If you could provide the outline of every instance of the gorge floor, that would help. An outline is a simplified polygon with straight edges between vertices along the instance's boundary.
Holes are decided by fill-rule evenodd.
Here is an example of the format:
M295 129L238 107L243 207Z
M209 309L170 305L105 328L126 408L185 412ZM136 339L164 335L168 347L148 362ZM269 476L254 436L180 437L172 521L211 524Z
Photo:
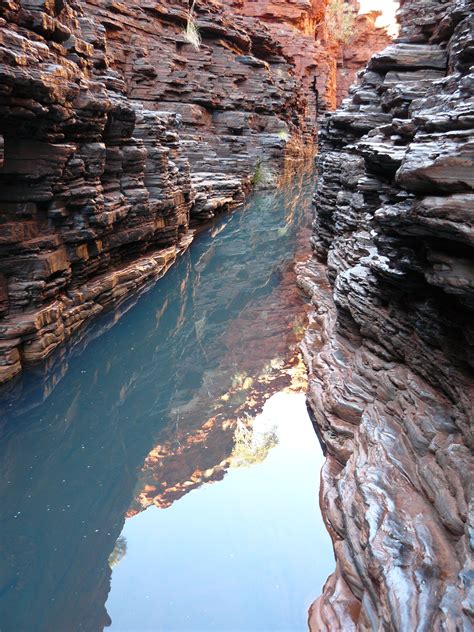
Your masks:
M256 193L241 211L225 216L201 235L162 280L99 319L44 364L27 371L2 391L0 406L4 412L0 442L2 469L2 599L0 603L2 630L93 631L112 625L112 630L305 630L308 607L334 566L331 544L318 509L317 486L323 457L305 410L304 400L305 380L296 348L304 328L307 307L296 286L294 260L308 255L309 218L314 178L310 173L280 191Z

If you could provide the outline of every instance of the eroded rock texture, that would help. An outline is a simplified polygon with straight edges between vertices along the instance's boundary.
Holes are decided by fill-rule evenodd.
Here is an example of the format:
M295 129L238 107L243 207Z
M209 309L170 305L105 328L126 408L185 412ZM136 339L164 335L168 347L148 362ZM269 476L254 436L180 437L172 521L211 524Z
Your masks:
M318 43L319 57L314 59L316 30L324 23L325 0L259 3L200 0L194 4L194 15L203 43L197 48L185 36L189 0L106 2L99 0L6 0L0 3L0 383L17 374L25 363L43 359L90 318L148 280L162 275L177 256L191 242L190 223L210 220L217 211L240 205L261 164L266 165L258 177L273 181L286 163L301 157L305 143L313 141L316 127L315 73L325 54L328 59L335 54L330 46ZM308 53L298 54L307 42L313 42ZM318 82L327 83L327 74L320 70Z
M372 58L362 79L342 108L326 120L323 131L313 242L316 255L300 281L312 296L315 309L304 347L310 372L309 402L327 452L321 501L337 557L337 567L312 609L310 619L312 630L460 631L473 629L473 598L470 538L472 531L473 314L474 88L473 62L474 4L471 0L443 1L401 0L401 39Z
M149 278L160 276L190 239L190 218L209 220L216 210L240 204L259 159L277 172L289 151L278 133L300 134L303 126L303 101L292 67L264 26L247 31L244 17L227 15L224 4L213 0L197 5L195 14L204 41L198 51L184 37L188 3L184 0L160 2L36 2L9 0L0 4L0 157L0 383L16 374L25 362L42 359L84 322Z
M264 23L268 28L275 39L282 45L284 53L293 61L297 75L301 80L306 103L305 110L306 134L315 132L317 117L326 111L333 110L347 94L359 71L365 66L372 54L382 49L391 41L385 29L376 27L377 12L363 15L358 14L360 7L358 0L348 0L348 4L355 15L352 34L345 42L339 39L340 34L327 26L328 0L258 0L251 2L244 0L231 0L236 11L253 19L252 24Z

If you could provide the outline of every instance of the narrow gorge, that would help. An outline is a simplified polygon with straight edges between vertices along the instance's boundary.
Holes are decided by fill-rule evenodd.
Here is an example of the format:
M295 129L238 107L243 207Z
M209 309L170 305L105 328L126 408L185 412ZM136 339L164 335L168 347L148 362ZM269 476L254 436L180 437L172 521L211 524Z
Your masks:
M299 158L306 147L311 154L318 111L335 104L338 80L335 54L343 54L343 46L333 39L316 44L315 31L324 28L324 2L256 3L249 12L246 3L198 2L193 10L203 44L196 47L186 39L187 0L162 2L3 2L1 8L1 114L0 223L0 382L16 375L25 364L45 358L88 320L150 279L161 275L191 240L190 226L211 219L216 212L240 205L255 180L275 181L283 166ZM386 36L365 18L360 20L359 31L369 42L354 66L360 67ZM324 72L318 71L317 55L325 60Z
M474 629L472 447L474 264L474 0L0 0L0 509L0 632L132 632L185 630L189 632L352 632L462 632Z

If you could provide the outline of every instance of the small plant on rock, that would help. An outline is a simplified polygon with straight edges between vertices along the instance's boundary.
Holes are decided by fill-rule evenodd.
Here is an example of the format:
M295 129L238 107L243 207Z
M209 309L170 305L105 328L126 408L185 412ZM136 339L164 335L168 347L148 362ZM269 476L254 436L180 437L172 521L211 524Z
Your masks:
M279 131L277 135L278 135L279 139L280 139L286 142L290 139L290 135L288 131L282 129L282 130Z
M251 180L251 184L255 187L261 185L267 184L268 180L268 176L267 172L265 168L260 160L258 160L255 167L254 173Z
M197 50L199 50L201 46L202 40L199 29L194 16L194 12L195 0L193 1L187 13L187 17L186 28L184 34L185 39Z
M326 9L325 20L327 30L334 36L336 40L342 44L346 45L350 44L354 36L354 30L356 18L356 10L344 0L330 0Z

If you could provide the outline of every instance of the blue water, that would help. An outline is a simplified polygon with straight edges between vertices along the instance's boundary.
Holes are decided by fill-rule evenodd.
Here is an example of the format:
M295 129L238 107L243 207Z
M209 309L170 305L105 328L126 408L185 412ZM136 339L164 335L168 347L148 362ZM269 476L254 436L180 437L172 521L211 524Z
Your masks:
M312 179L302 178L284 191L257 194L243 209L226 216L196 237L195 242L163 279L100 318L43 365L30 370L0 393L0 632L93 632L109 626L115 631L235 631L306 630L307 608L333 568L332 548L318 509L318 482L322 456L305 410L303 394L282 392L290 383L288 369L296 365L295 350L304 320L305 302L296 290L293 268L295 253L307 240ZM264 450L236 453L236 428L263 441ZM258 435L257 427L264 419L271 431Z

